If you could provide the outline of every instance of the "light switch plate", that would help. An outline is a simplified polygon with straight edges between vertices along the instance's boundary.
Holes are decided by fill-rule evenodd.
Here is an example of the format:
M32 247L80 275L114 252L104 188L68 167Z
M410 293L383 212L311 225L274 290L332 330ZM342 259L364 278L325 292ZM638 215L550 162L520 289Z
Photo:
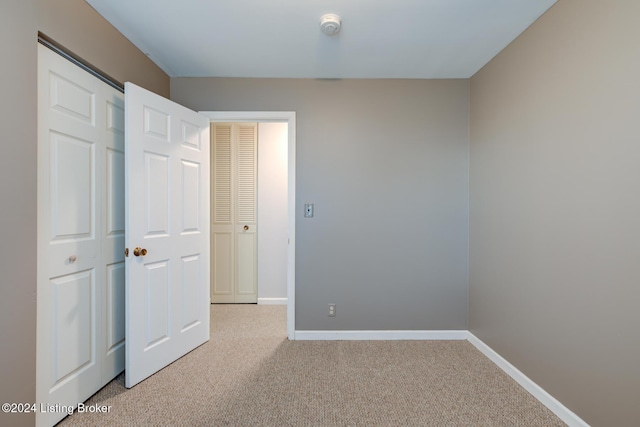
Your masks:
M307 218L313 218L314 214L314 205L311 203L305 203L304 206L304 217Z

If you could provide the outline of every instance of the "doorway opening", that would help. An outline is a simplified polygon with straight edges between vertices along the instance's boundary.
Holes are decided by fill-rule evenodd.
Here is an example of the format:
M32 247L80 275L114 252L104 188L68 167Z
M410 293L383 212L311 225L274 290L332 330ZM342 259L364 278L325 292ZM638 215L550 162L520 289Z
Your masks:
M286 275L287 287L286 297L287 313L287 335L290 340L295 339L295 164L296 156L295 152L296 144L296 117L295 112L255 112L231 112L209 111L200 111L199 113L209 118L212 123L226 122L231 123L252 122L259 123L287 123L287 129L287 234L288 238Z

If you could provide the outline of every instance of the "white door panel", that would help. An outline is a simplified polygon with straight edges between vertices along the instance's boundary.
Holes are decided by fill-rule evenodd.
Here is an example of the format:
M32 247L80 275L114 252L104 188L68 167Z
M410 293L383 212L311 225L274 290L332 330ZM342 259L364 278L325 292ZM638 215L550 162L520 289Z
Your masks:
M212 301L218 303L257 303L257 217L256 213L257 199L257 123L214 123L213 128L213 211L214 215L212 226L213 233L212 264L214 269L211 290Z
M144 137L155 142L139 151L138 174L131 182L143 185L143 190L137 193L143 224L140 242L153 249L147 257L124 257L126 219L125 206L125 169L125 102L122 94L46 48L39 46L38 90L38 285L36 398L38 403L74 406L92 395L124 369L127 327L125 316L128 271L132 262L141 267L140 280L133 281L143 292L134 311L142 314L142 349L147 349L152 362L174 360L209 338L209 264L203 261L209 258L209 162L208 118L166 112L161 105L147 103L139 115ZM36 417L37 426L52 426L66 413L39 412ZM145 360L136 366L163 367ZM139 380L147 375L138 373Z
M100 278L99 252L100 248L95 229L99 226L95 203L96 193L97 152L95 146L100 140L99 130L96 126L96 98L101 90L97 81L45 48L39 46L38 153L38 235L37 394L38 403L57 403L74 405L90 396L101 378L101 369L98 363L96 346L102 332L97 328L96 279ZM37 425L54 425L64 414L37 413Z
M234 303L233 277L234 277L233 270L233 233L230 231L217 231L212 234L213 243L212 246L212 294L213 302L224 303Z
M93 368L95 364L95 340L96 320L94 311L96 295L96 270L87 270L65 276L52 279L54 311L53 311L54 365L53 383L55 388L65 383L67 379L72 379L85 370ZM96 370L94 375L98 381L100 372Z
M74 406L88 398L120 372L124 368L123 287L122 273L118 274L118 261L122 266L124 237L123 216L123 179L114 177L112 186L105 177L109 162L108 149L123 151L123 95L48 49L38 46L38 249L36 398L38 403ZM40 426L51 426L60 420L66 413L37 412L36 423ZM122 173L122 160L111 160L113 174ZM115 204L111 208L105 199L108 191ZM108 221L106 211L113 213Z
M124 261L125 229L124 128L124 95L109 86L103 86L104 95L99 101L104 106L105 120L101 122L104 144L101 148L103 159L101 163L103 170L99 173L103 178L102 193L99 198L102 202L102 250L101 261L104 268L104 285L100 301L101 307L101 326L105 331L105 335L98 347L104 359L102 363L102 383L106 383L123 371L125 360L125 265Z
M257 263L255 263L257 250L257 241L255 232L250 229L246 231L243 229L237 233L237 281L236 302L244 303L245 302L256 302L257 288L256 289L257 277Z
M126 215L127 245L130 257L126 260L126 386L131 387L209 339L209 263L201 261L209 258L209 120L205 117L127 82L125 87L126 111ZM135 247L146 249L146 255L134 256Z
M53 345L53 373L51 381L52 390L57 390L70 381L77 379L84 371L93 370L88 376L95 378L94 381L99 381L100 371L96 369L96 314L96 283L95 270L91 269L52 279L50 283L53 293L53 327L52 331ZM78 387L86 392L91 390L92 384L88 381L81 381Z
M52 240L62 241L67 240L95 239L95 207L96 191L95 187L96 171L96 157L95 142L82 140L55 132L50 133L50 183Z
M118 351L122 352L121 357L117 357L116 368L114 368L119 374L124 368L124 357L125 327L125 315L124 311L125 299L125 266L124 262L119 262L107 266L106 309L106 325L107 329L106 344L106 352L109 356Z

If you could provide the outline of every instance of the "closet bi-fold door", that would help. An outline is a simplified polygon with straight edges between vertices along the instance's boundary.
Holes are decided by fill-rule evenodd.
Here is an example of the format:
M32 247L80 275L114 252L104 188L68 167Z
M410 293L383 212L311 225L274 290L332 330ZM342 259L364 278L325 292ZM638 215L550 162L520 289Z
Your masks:
M257 303L257 241L258 235L257 212L257 123L214 123L213 127L212 142L213 192L212 245L212 274L211 297L213 303Z
M36 422L38 426L51 426L68 414L69 410L92 395L124 369L124 208L124 107L122 94L47 48L38 45L38 187L37 328L36 397L38 404Z

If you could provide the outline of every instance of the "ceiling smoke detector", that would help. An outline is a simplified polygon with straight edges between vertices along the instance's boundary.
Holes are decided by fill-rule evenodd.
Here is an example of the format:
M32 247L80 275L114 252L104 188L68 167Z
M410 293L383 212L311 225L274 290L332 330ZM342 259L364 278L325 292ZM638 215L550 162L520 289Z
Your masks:
M320 19L320 28L323 33L329 36L333 36L339 32L341 28L341 19L338 15L334 14L324 14Z

